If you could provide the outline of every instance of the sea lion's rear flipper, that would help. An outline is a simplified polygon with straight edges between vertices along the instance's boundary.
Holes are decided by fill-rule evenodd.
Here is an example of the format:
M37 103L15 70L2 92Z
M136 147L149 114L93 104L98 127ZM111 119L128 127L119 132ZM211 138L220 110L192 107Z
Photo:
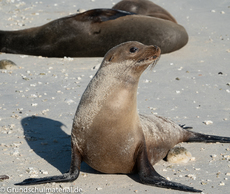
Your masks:
M71 164L69 172L58 176L53 176L41 178L32 178L26 179L22 182L14 184L16 185L31 185L47 183L54 182L71 182L77 179L79 175L80 171L80 168L82 159L81 155L75 145L72 142L72 153Z
M190 132L190 135L189 139L185 142L198 142L213 143L219 142L220 143L230 143L230 137L217 136L211 135L207 135L199 133L194 132Z
M139 151L137 157L137 168L140 179L143 184L153 185L154 186L168 189L172 189L177 190L191 192L202 192L201 190L193 189L195 188L191 187L178 183L170 181L169 181L157 173L149 161L147 155L146 148L141 146L139 149Z

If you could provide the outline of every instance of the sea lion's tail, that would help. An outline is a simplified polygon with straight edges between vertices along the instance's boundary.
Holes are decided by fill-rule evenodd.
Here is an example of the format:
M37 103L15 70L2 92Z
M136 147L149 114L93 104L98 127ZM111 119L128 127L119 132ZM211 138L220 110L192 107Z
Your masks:
M191 134L189 138L186 142L198 142L213 143L218 143L216 142L223 143L230 143L230 137L218 136L211 135L207 135L199 133L194 132L190 132L190 134Z

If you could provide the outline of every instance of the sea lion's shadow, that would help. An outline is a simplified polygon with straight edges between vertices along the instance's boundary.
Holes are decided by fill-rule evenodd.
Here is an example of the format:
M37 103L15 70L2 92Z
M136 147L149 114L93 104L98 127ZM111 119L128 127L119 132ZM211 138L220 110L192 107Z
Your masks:
M62 173L64 173L68 171L70 167L71 157L71 140L70 136L63 131L61 127L66 125L60 122L50 119L43 117L34 116L30 117L26 117L21 120L21 124L24 130L25 139L32 150L39 156L56 168ZM81 171L88 173L99 173L86 164L87 163L82 162L81 167Z

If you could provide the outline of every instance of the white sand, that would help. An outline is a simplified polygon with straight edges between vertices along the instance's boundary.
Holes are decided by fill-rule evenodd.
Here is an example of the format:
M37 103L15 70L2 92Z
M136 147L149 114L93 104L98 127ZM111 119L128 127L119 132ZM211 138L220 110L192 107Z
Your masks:
M9 190L23 188L68 188L73 187L73 189L81 188L86 193L179 193L175 191L143 185L137 182L137 176L99 174L85 164L82 165L81 173L78 179L72 183L61 183L23 187L14 186L14 184L32 176L38 176L57 175L68 171L70 163L70 137L72 121L80 98L92 75L97 71L93 67L101 63L102 58L76 58L72 60L55 58L42 58L38 57L6 54L2 53L0 59L9 59L16 63L20 68L15 70L9 71L0 70L1 81L0 86L0 133L1 137L0 144L0 175L6 174L11 178L0 183L0 189ZM170 118L179 123L194 127L193 131L226 136L230 136L230 86L226 84L230 83L230 3L226 0L211 0L207 1L195 0L184 1L180 0L158 0L153 1L165 8L187 29L190 39L188 44L180 50L173 53L162 56L153 72L149 71L144 72L141 78L138 99L139 112L150 114L156 113ZM230 156L229 144L180 144L188 149L197 160L188 163L179 165L160 162L155 167L160 174L175 181L201 189L206 193L229 193L230 184L226 173L230 173L230 165L228 161ZM54 19L74 13L79 9L109 8L119 1L88 0L80 1L73 0L51 1L11 0L0 0L0 30L7 30L22 29L43 24ZM203 121L211 121L214 123L206 126ZM39 172L44 169L44 174Z

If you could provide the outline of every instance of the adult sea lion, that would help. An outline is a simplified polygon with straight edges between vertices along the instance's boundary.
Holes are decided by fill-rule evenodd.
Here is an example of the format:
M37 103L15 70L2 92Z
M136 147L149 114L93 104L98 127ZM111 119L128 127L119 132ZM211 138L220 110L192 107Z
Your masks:
M78 177L80 170L81 162L85 161L88 165L97 170L104 173L122 173L126 174L135 172L139 174L140 181L145 184L161 187L192 192L201 192L201 191L181 184L169 181L160 175L154 170L153 165L157 162L165 157L170 149L180 142L215 142L230 143L230 138L200 134L186 130L168 119L155 115L148 116L137 113L137 91L139 79L142 73L148 66L154 67L160 55L160 49L156 46L147 46L137 42L126 42L115 47L108 51L99 69L88 85L82 96L75 115L73 123L71 137L72 155L71 164L69 172L59 176L54 176L42 178L27 179L15 185L23 185L38 184L52 182L63 182L74 181Z
M0 31L0 52L41 56L50 57L103 57L108 50L121 43L128 41L138 41L148 45L157 44L161 49L163 53L169 53L177 50L187 44L188 40L188 35L183 26L172 22L154 17L145 16L119 10L107 9L96 9L55 20L41 26L17 31Z
M177 23L176 19L166 10L151 1L147 0L122 0L112 7L112 9L115 9L122 10L138 14L143 15L159 18L172 21L172 22Z

